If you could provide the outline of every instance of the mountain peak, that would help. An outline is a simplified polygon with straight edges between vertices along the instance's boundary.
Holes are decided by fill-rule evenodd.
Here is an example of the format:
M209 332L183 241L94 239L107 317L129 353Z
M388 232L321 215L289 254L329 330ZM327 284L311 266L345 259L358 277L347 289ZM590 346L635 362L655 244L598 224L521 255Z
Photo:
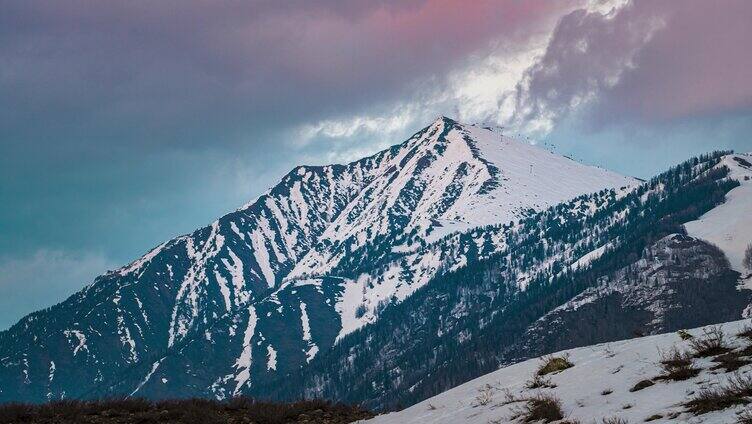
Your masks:
M81 394L84 390L118 390L137 395L206 395L223 398L307 364L341 337L378 318L379 305L405 299L449 266L465 264L470 251L454 245L457 233L469 234L473 229L504 224L582 194L630 185L634 180L580 164L539 148L500 137L497 133L441 116L405 142L348 164L294 167L281 181L244 207L196 231L161 245L121 271L107 274L64 303L25 319L7 333L0 333L0 357L13 358L0 363L0 398L49 399ZM199 384L187 383L186 364L211 351L213 365ZM504 244L468 237L474 251ZM124 366L134 370L129 381L118 378ZM446 241L448 247L436 250L421 248ZM167 355L177 349L189 354ZM200 350L181 350L192 344Z
M431 126L435 126L439 125L452 127L453 126L460 124L457 120L448 117L443 115L439 115L432 123Z

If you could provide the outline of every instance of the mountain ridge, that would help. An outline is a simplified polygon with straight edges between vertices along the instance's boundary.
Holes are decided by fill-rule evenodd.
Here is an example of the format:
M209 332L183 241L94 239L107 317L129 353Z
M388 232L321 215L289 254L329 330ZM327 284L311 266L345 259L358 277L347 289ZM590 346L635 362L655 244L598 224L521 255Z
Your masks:
M248 384L285 373L307 363L346 334L378 318L379 308L406 298L448 266L461 266L467 255L463 250L475 242L461 234L478 225L498 225L577 195L613 186L629 186L634 180L561 158L541 149L501 137L492 131L467 125L442 117L404 142L350 164L293 168L273 187L244 206L191 233L169 240L127 265L98 277L93 283L55 307L31 314L0 335L0 398L40 399L85 396L137 369L140 377L121 392L158 397L195 394L222 398L243 391ZM174 354L195 347L189 363L177 364ZM446 239L457 240L432 251L422 248ZM502 240L501 233L483 243L489 246ZM217 364L202 363L205 356L215 357ZM380 273L385 266L400 274ZM494 210L495 216L472 212ZM379 226L372 225L371 217L379 217ZM206 345L194 346L194 340L203 340ZM400 259L406 266L390 266ZM90 381L88 387L74 381ZM300 267L306 257L314 259Z

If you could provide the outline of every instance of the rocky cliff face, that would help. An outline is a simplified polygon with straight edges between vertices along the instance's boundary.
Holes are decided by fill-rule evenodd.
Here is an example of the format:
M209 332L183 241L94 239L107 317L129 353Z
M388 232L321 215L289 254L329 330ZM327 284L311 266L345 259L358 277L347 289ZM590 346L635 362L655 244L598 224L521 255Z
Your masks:
M671 234L659 240L644 250L639 260L623 268L599 278L598 283L542 317L527 329L521 343L509 351L510 362L559 350L646 335L662 333L740 319L749 303L752 292L737 287L739 274L731 269L723 252L706 242L681 234Z

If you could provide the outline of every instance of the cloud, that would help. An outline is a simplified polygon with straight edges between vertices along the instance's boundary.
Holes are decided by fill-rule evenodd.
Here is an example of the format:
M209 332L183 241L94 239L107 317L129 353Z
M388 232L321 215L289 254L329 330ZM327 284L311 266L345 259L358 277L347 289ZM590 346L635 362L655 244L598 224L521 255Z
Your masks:
M130 2L117 4L87 1L58 2L32 1L6 5L0 19L0 102L9 113L0 118L0 127L11 141L27 143L29 139L48 139L54 133L59 144L80 144L95 148L101 143L143 148L167 144L183 146L208 143L231 147L250 137L260 144L271 131L306 122L326 119L371 105L400 98L417 79L445 73L459 59L487 43L490 38L503 36L513 40L524 40L528 31L573 4L541 1L515 2L441 0L436 1L362 1L284 2L255 1L227 4L200 1Z
M40 249L31 255L23 257L0 256L0 330L9 327L24 315L59 302L80 289L86 284L93 281L94 277L113 267L112 263L101 254L91 253L76 253L57 250Z
M685 2L660 2L635 0L608 12L580 10L573 11L560 20L543 56L527 71L515 90L506 100L512 99L513 111L508 123L523 131L536 134L546 134L572 113L586 111L583 121L594 128L615 124L634 122L653 124L696 117L705 114L722 114L752 106L752 87L748 77L752 64L752 51L745 45L752 36L752 3L741 0L727 0L712 3L696 0Z
M749 77L752 66L752 52L747 42L752 38L752 3L742 0L724 0L712 3L694 0L672 5L667 2L651 2L641 1L635 4L635 14L645 16L662 14L665 18L665 29L656 32L655 36L641 48L634 61L634 67L627 72L619 82L606 93L599 118L612 123L623 117L649 122L659 122L736 112L752 107L752 85Z

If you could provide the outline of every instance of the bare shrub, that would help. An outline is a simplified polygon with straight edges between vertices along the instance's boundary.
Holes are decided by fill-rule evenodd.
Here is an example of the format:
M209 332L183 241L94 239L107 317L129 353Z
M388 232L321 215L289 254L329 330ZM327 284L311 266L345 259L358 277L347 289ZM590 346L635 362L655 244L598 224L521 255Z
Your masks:
M493 396L494 392L493 387L489 384L487 384L478 389L478 393L475 398L473 405L475 407L480 406L484 406L490 404L493 400Z
M739 337L745 338L751 340L752 340L752 325L746 323L742 329L743 330L736 335Z
M664 370L667 368L673 368L692 365L692 358L690 354L685 351L681 351L675 347L667 352L660 352L660 363Z
M557 386L549 379L545 377L538 374L534 374L525 384L526 389L554 388Z
M741 352L733 351L718 356L713 359L713 361L719 364L712 369L723 369L727 372L731 372L736 371L740 368L746 365L752 364L752 361L744 357L744 354Z
M720 326L714 326L709 328L703 329L703 337L696 337L688 341L689 345L693 349L695 357L705 357L714 356L729 352L731 348L726 341L725 334Z
M740 413L737 417L737 424L752 424L752 410L748 409L746 409Z
M674 348L667 352L661 352L660 364L663 369L663 373L656 378L660 380L681 381L697 376L701 370L694 367L691 355L687 352Z
M728 380L726 384L718 387L702 389L695 397L684 403L688 411L698 415L739 405L744 405L749 403L748 397L752 395L752 377L736 374Z

